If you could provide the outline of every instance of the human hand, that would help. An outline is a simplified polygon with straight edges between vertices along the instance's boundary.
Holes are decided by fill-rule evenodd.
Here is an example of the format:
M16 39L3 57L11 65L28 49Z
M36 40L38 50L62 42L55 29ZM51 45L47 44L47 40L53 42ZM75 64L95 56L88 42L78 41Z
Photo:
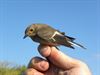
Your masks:
M58 50L54 47L44 46L40 45L39 48L39 53L43 56L47 58L47 60L39 57L36 57L32 58L29 64L27 69L24 74L25 75L91 75L91 73L87 65L81 61L70 57L66 55L60 51Z

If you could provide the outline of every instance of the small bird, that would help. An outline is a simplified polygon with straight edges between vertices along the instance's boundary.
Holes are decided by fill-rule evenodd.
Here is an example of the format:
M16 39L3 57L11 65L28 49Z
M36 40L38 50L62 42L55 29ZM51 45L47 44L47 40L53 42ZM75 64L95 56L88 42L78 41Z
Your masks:
M60 32L60 31L53 28L46 24L35 23L37 24L33 24L27 27L25 31L25 36L23 37L24 39L28 36L29 37L34 41L39 43L43 45L56 46L54 47L61 45L66 46L70 48L75 49L74 46L80 47L85 49L85 47L75 42L74 43L75 38L65 35L65 33L64 32Z

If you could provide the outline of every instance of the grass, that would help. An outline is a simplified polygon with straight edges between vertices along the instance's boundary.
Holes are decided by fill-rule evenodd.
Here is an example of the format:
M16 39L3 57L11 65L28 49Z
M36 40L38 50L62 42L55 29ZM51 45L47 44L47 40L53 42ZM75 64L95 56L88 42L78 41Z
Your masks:
M3 63L0 63L0 75L22 75L22 73L26 70L26 66L11 66L11 64L5 63L7 64ZM10 66L9 67L9 65L10 65Z

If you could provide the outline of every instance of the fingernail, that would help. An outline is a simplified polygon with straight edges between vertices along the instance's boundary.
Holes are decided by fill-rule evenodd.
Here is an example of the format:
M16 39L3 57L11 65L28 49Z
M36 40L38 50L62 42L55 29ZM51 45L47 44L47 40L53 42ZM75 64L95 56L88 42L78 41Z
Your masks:
M49 64L46 62L42 61L40 65L42 70L45 71L49 68Z
M39 51L43 50L47 50L48 48L48 46L44 46L40 45L38 48Z
M46 47L42 47L41 51L42 49L43 51L48 49L49 48L45 46Z
M43 68L44 70L46 62L42 61L40 65L42 69Z

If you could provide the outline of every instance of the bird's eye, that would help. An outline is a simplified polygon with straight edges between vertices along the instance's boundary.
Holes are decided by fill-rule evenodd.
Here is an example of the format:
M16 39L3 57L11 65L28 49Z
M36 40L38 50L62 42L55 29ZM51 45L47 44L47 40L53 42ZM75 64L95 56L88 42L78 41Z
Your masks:
M33 29L30 29L30 31L33 31Z

